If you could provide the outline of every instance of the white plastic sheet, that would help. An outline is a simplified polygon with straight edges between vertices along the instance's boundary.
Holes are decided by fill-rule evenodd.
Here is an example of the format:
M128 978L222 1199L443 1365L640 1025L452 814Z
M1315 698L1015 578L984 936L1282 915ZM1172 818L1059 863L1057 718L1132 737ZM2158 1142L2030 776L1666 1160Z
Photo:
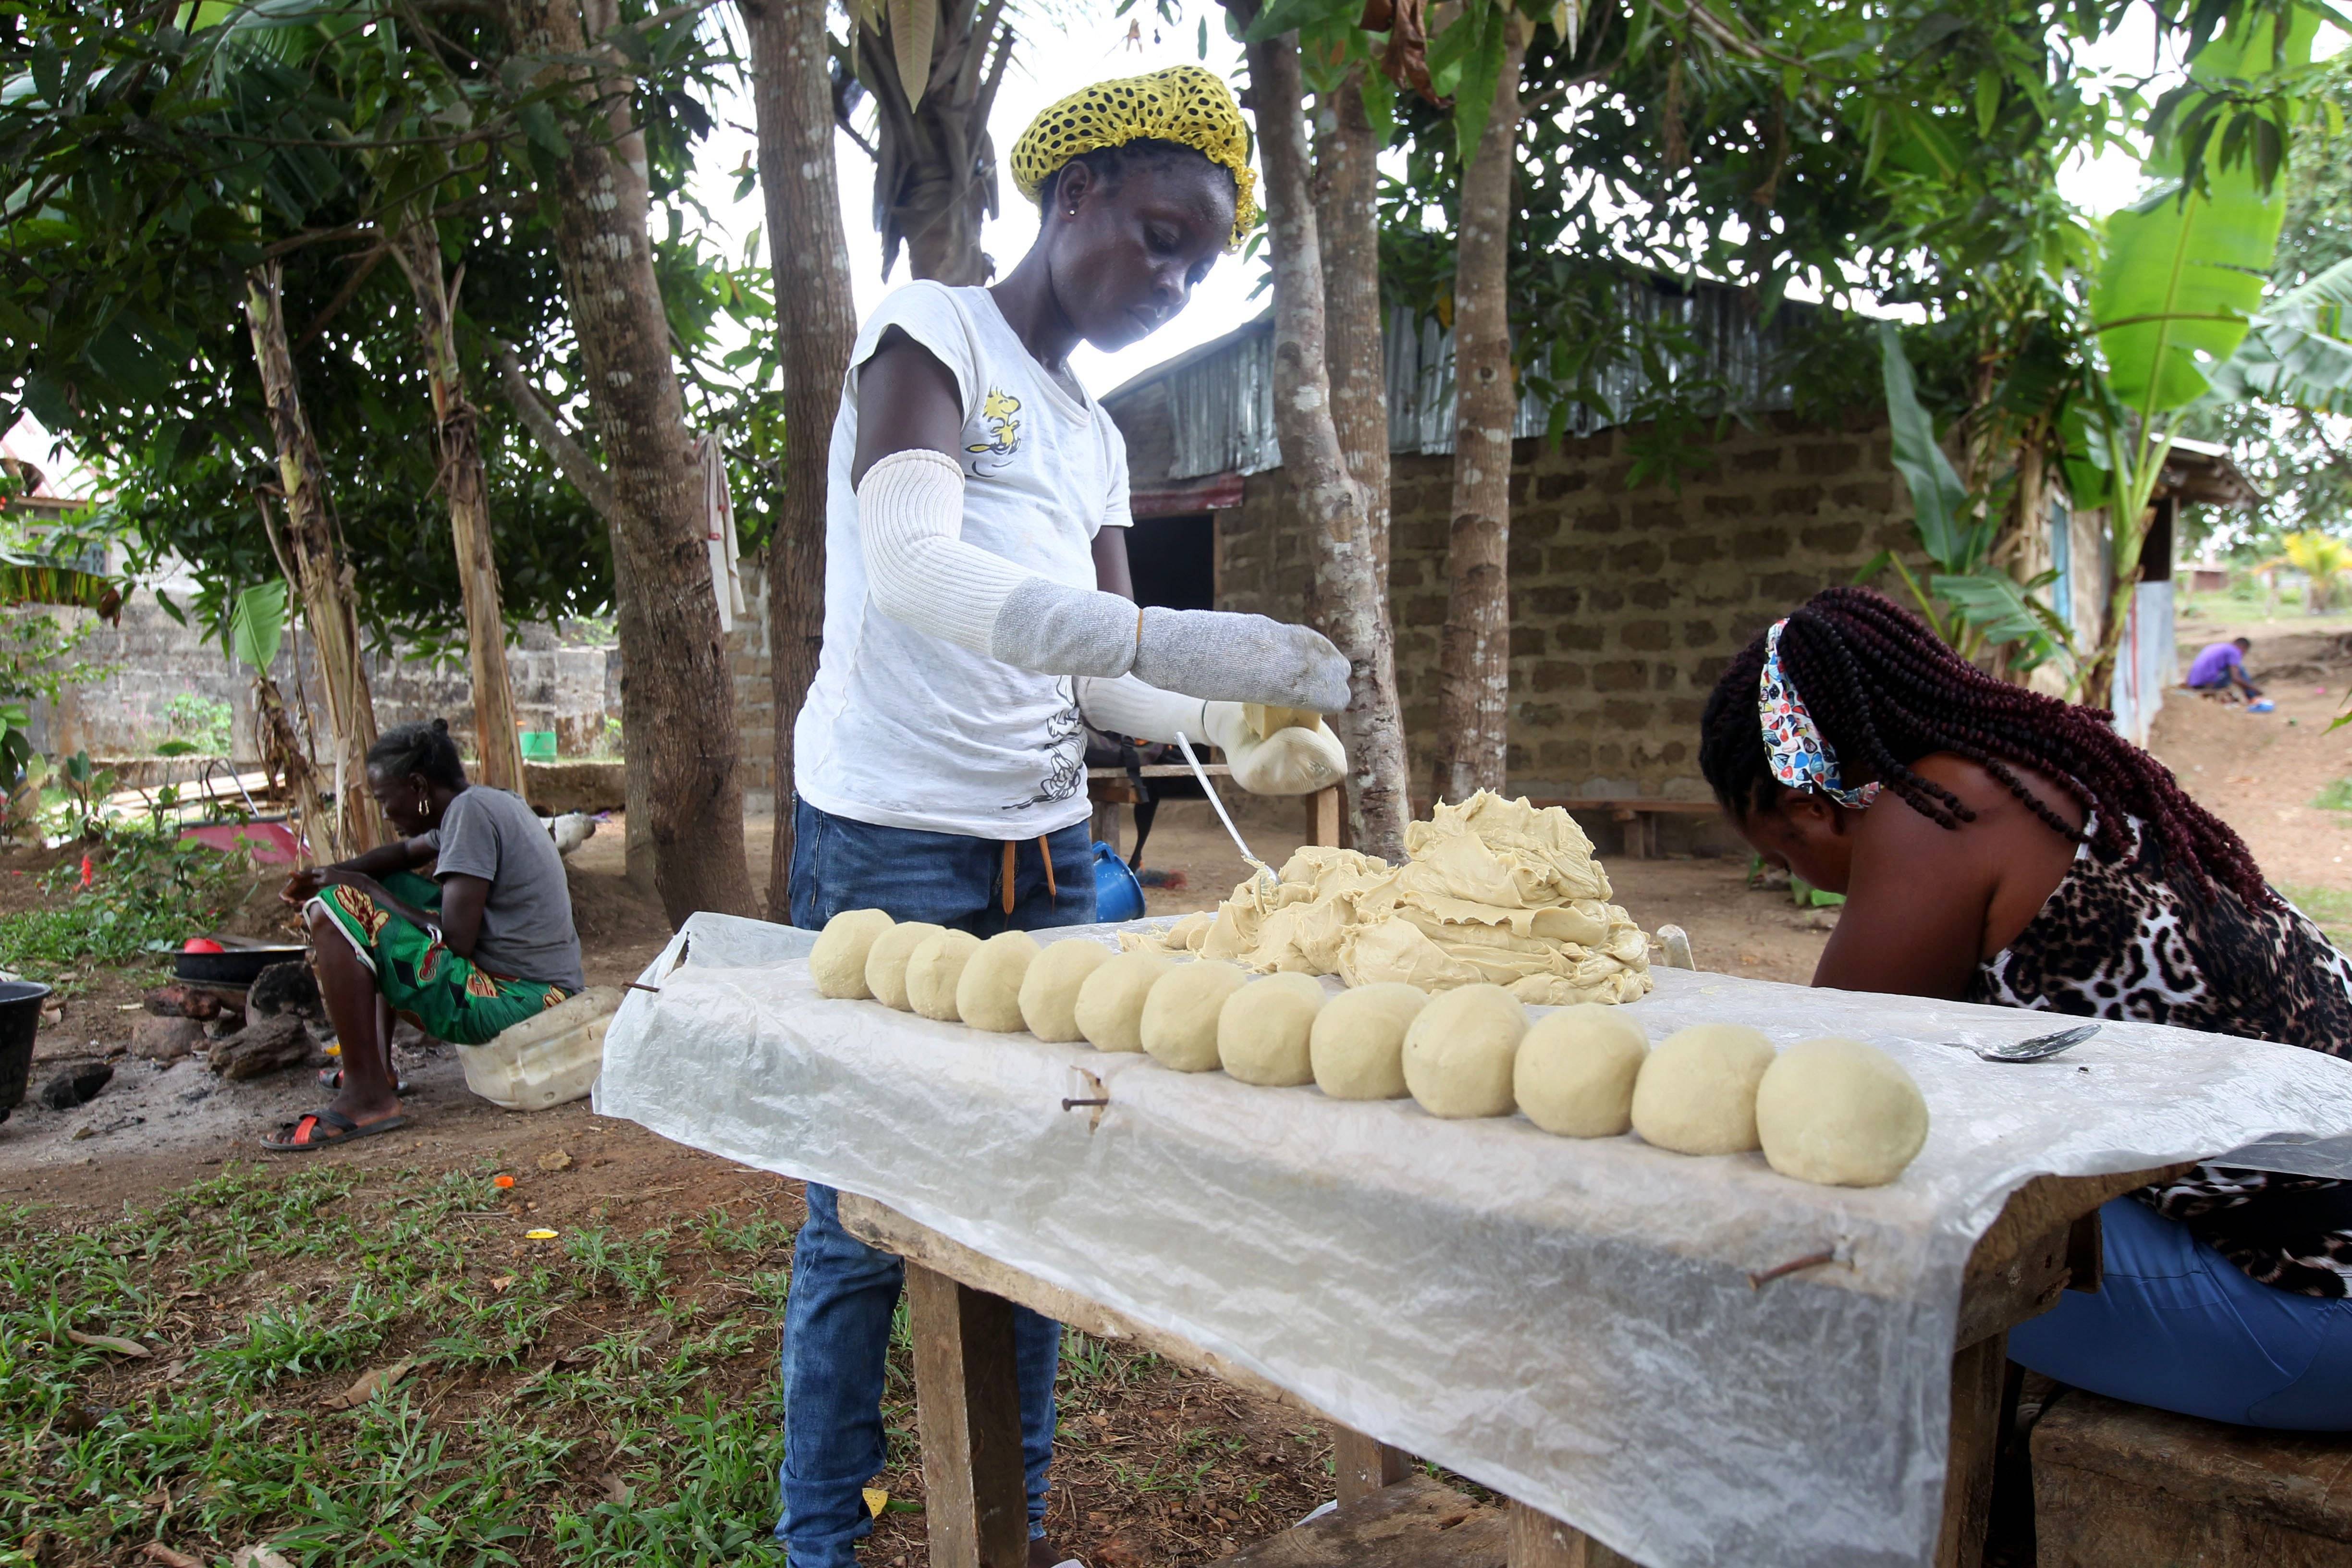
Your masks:
M646 974L660 994L632 994L609 1031L597 1109L740 1162L869 1194L968 1246L1244 1363L1338 1418L1553 1513L1652 1568L1929 1563L1944 1479L1949 1363L1963 1264L2010 1192L2037 1173L2091 1174L2141 1169L2281 1137L2294 1144L2352 1134L2352 1065L2309 1051L2149 1026L2110 1024L2088 1044L2043 1065L1990 1065L1942 1041L2012 1041L2054 1026L2048 1016L1661 971L1654 994L1628 1007L1655 1038L1700 1020L1750 1022L1781 1043L1832 1032L1883 1046L1918 1079L1934 1115L1927 1147L1897 1184L1867 1192L1810 1186L1778 1176L1756 1155L1691 1160L1624 1139L1553 1139L1520 1119L1441 1122L1407 1102L1352 1103L1165 1069L1148 1058L988 1034L816 994L801 961L808 934L698 915ZM1751 1288L1748 1273L1832 1247L1852 1260ZM1108 1095L1099 1123L1061 1099ZM1066 939L1111 941L1105 928L1078 928Z

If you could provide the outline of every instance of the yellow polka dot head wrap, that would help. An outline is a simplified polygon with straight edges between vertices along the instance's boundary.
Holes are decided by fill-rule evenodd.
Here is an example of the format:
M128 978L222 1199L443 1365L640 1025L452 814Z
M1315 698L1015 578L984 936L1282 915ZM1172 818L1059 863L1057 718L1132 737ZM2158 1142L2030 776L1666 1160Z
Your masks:
M1236 186L1235 219L1229 247L1237 249L1258 219L1254 174L1248 164L1249 133L1237 104L1224 83L1211 72L1196 65L1180 65L1151 73L1097 83L1063 99L1040 113L1013 147L1009 164L1017 190L1034 203L1048 178L1081 154L1140 140L1161 140L1192 147L1231 172Z

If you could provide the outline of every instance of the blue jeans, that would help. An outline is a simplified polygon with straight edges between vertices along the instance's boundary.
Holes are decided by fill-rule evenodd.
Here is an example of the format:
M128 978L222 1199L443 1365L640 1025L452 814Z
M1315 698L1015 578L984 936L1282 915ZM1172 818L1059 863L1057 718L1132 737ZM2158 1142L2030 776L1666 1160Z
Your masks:
M786 1311L783 1359L786 1450L780 1475L784 1510L774 1532L786 1545L793 1568L854 1568L856 1542L872 1531L861 1488L887 1464L880 1406L891 1321L901 1289L904 1265L897 1256L868 1247L840 1227L835 1190L812 1183L806 1185L808 1217L796 1238ZM1083 825L1048 837L1058 891L1049 891L1036 842L1017 845L1012 912L1003 910L1003 845L997 841L868 825L833 816L796 800L789 902L794 926L815 930L844 909L879 907L899 921L922 920L982 934L1087 922L1094 915L1095 889L1091 846ZM1054 1433L1060 1325L1016 1306L1013 1331L1031 1534L1041 1538Z
M2284 1291L2256 1281L2181 1226L2127 1196L2103 1205L2104 1280L2097 1293L2066 1292L2053 1310L2011 1331L2009 1357L2038 1373L2108 1396L2210 1420L2273 1430L2352 1431L2352 1300L2317 1298Z

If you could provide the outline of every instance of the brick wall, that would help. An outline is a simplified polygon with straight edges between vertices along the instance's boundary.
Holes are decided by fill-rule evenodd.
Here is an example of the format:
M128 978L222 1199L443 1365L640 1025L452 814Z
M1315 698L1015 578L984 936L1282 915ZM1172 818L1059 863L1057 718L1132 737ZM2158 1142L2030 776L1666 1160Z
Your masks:
M1772 415L1731 430L1717 447L1714 468L1674 488L1625 488L1641 426L1558 444L1524 439L1516 446L1511 538L1511 787L1536 795L1707 797L1696 763L1698 722L1706 695L1730 656L1773 619L1822 587L1843 583L1880 549L1916 550L1883 425L1872 419L1828 429ZM1394 458L1391 582L1400 683L1416 780L1425 776L1438 708L1437 658L1446 595L1444 560L1450 510L1451 458L1399 455ZM1295 619L1303 616L1308 563L1285 475L1276 470L1249 478L1241 508L1217 513L1219 606Z

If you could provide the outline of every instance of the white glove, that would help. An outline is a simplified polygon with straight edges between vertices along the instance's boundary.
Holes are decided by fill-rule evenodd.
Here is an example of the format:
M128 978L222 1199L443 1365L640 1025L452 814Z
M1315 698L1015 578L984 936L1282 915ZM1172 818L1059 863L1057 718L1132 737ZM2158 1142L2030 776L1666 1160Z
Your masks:
M1086 720L1097 728L1142 740L1171 742L1181 730L1190 740L1213 743L1224 752L1234 782L1248 793L1273 795L1306 795L1341 782L1348 766L1343 748L1327 725L1318 720L1313 727L1288 726L1261 739L1252 731L1240 702L1208 701L1158 689L1131 676L1115 679L1082 679L1076 682L1078 701Z

